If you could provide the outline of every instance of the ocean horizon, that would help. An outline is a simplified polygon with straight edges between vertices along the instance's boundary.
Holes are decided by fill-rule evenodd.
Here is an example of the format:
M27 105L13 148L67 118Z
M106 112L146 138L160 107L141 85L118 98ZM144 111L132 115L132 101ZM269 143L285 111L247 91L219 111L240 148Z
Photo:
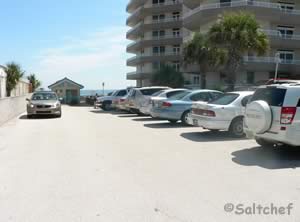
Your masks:
M83 96L95 96L97 93L97 95L101 95L103 94L103 90L95 90L89 89L87 90L80 90L80 95ZM113 89L106 89L108 90L104 90L104 94L106 95L111 92L116 91Z

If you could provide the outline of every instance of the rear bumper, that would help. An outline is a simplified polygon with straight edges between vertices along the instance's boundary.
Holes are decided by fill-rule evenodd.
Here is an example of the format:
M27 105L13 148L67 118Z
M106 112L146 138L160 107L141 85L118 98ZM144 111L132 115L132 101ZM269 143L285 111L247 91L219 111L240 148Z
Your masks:
M197 115L191 114L190 114L188 118L188 123L195 126L202 127L206 129L227 130L225 131L228 131L231 123L230 121L222 120L217 120L213 118L205 117Z
M277 132L268 132L261 134L257 134L250 130L249 128L245 127L244 128L244 132L245 132L247 137L251 139L255 138L259 138L272 142L276 143L280 143L287 144L293 146L300 146L300 130L293 127L287 127L286 130L281 130Z
M175 110L167 109L168 108L164 109L160 109L152 108L150 114L152 117L161 119L172 120L180 120L182 115L182 112L179 112Z

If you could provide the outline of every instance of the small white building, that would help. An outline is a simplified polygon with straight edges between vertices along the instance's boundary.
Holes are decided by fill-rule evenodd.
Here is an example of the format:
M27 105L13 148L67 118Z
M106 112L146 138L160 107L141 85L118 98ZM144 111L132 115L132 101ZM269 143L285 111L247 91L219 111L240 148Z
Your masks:
M64 78L47 87L52 90L50 91L56 92L57 96L63 99L63 103L70 104L78 104L80 101L80 90L84 88L85 87L67 78Z
M6 78L7 76L5 71L5 67L0 65L0 98L2 98L6 97Z

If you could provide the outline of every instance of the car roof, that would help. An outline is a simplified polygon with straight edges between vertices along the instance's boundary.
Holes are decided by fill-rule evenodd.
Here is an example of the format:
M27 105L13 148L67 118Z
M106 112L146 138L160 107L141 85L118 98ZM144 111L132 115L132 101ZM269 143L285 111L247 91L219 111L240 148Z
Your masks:
M233 92L228 92L225 94L229 93L233 93L243 95L250 95L254 94L254 91L231 91Z
M158 88L161 89L159 88L164 89L170 89L170 87L162 86L152 86L150 87L146 87L138 88L138 90L151 89L156 89Z
M283 84L278 84L264 85L257 88L270 88L274 87L278 88L282 88L286 89L291 88L297 87L295 88L300 88L300 83L287 83Z
M51 93L55 94L55 92L51 91L37 91L32 94L41 93Z
M204 89L200 89L198 90L191 90L191 93L205 92L212 92L223 93L223 92L215 90Z

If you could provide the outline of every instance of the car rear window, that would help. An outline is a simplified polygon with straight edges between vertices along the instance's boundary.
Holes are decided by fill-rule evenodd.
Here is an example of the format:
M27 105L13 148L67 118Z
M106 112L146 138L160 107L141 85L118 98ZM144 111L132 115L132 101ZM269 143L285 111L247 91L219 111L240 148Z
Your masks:
M182 93L182 92L186 90L178 91L180 90L176 91L173 91L166 94L167 98L169 98L178 94Z
M146 89L140 90L142 94L148 96L152 95L157 92L163 90L162 88L155 88L153 89Z
M269 87L271 88L265 88L257 89L254 94L251 100L251 102L259 100L262 100L266 102L271 106L279 106L279 107L283 106L284 100L286 93L287 90L285 89L277 88L273 88Z
M180 100L184 98L186 96L192 92L193 91L184 91L180 93L172 96L170 97L169 98L169 99L174 100Z
M239 96L239 94L233 93L227 93L222 96L210 102L209 103L209 104L222 105L226 105L230 104L236 100Z

